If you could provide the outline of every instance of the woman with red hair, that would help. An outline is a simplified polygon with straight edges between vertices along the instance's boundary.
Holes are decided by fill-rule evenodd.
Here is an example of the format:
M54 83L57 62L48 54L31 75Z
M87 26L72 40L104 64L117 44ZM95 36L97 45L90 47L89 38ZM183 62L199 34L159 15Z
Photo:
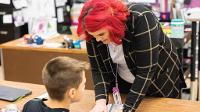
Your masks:
M84 5L84 6L79 17L79 23L77 31L79 36L87 41L87 51L91 66L95 92L96 103L91 112L107 112L106 103L108 100L108 93L111 93L113 88L115 93L117 89L121 93L127 93L126 99L123 106L123 112L131 112L135 111L142 100L146 96L152 96L176 98L180 98L180 94L181 88L186 87L181 66L176 49L171 40L164 34L156 17L148 8L143 5L134 3L126 5L119 0L88 0ZM117 103L121 103L118 99Z

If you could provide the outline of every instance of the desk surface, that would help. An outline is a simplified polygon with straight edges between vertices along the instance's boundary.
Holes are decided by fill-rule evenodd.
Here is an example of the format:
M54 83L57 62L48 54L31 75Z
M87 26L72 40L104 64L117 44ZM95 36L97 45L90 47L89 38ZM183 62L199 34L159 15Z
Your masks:
M200 102L195 101L181 100L177 99L161 98L147 98L143 100L138 109L137 112L200 112ZM14 82L8 81L0 81L0 84L9 86L22 88L31 89L33 93L17 102L16 103L21 109L24 104L24 103L28 101L28 100L40 95L45 92L44 86L42 85L33 84L27 83ZM90 90L86 90L82 100L81 101L77 103L73 103L70 107L71 112L87 112L91 109L94 104L94 92ZM6 107L4 106L10 103L5 101L0 101L0 108Z
M39 96L44 93L45 93L45 87L41 85L28 83L23 83L8 81L0 80L0 85L3 85L13 87L27 89L32 91L32 94L27 96L16 102L17 103L19 107L23 107L24 103L33 98ZM10 103L10 102L0 100L0 108L6 107L4 106Z
M35 46L32 46L25 44L23 38L18 39L14 40L1 44L0 47L0 48L5 49L16 49L34 51L54 51L59 52L72 53L77 54L75 53L81 54L85 54L87 53L86 49L74 49L58 48L49 48L42 46L44 45L37 46L33 47ZM49 38L46 40L44 41L51 42L63 42L64 36L66 36L75 40L78 38L76 37L75 37L72 35L57 35L53 36Z
M198 12L192 13L189 15L187 17L188 20L191 21L195 22L196 21L200 21L200 11Z

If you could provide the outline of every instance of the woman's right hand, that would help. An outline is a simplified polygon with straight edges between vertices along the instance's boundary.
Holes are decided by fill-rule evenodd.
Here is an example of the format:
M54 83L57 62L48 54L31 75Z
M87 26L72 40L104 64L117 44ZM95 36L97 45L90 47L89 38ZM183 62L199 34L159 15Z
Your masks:
M106 99L100 99L96 101L95 105L92 110L89 111L91 112L108 112L108 110L106 104Z

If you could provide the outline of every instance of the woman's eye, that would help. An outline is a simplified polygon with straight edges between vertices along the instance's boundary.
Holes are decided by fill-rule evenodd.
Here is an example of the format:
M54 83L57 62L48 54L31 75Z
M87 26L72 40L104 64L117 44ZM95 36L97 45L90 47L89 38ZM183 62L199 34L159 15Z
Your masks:
M103 33L102 33L97 36L103 36L105 34Z

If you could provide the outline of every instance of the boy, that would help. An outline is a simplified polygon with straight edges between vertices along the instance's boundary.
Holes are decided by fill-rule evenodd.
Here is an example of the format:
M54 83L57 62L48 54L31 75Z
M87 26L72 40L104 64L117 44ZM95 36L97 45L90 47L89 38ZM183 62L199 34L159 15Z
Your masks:
M84 70L89 68L88 63L79 61L68 57L58 57L53 59L48 62L47 63L43 69L42 74L42 79L48 93L49 97L46 101L46 99L35 99L31 100L25 104L23 111L24 112L69 112L69 107L70 103L76 102L79 101L85 88L85 84L86 80Z

